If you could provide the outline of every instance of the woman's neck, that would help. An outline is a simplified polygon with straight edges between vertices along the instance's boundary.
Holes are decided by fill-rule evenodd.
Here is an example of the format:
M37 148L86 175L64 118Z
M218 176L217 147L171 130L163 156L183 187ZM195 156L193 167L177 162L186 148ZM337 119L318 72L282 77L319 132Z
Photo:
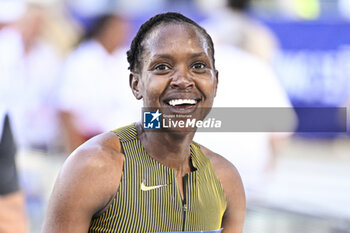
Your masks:
M190 132L182 133L172 132L161 130L159 132L151 131L144 130L141 123L137 123L136 128L138 133L138 137L141 143L149 155L156 160L162 164L168 167L177 171L177 173L185 174L190 172L191 168L190 163L190 145L194 136L194 132Z

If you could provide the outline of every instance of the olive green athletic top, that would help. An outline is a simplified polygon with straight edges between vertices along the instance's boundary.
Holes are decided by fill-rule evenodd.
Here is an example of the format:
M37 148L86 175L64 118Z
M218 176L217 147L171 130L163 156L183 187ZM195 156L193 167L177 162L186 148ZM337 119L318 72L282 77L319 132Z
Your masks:
M201 231L216 230L221 228L222 220L227 204L225 196L221 184L215 174L210 161L203 153L198 144L193 142L190 147L191 159L194 170L190 173L185 175L183 179L184 191L184 199L182 199L176 180L176 171L163 165L148 155L137 136L137 131L134 124L113 131L119 137L125 158L122 176L118 192L109 207L100 215L93 218L89 230L90 233L102 232L107 233L117 232L122 233L159 232L188 231Z

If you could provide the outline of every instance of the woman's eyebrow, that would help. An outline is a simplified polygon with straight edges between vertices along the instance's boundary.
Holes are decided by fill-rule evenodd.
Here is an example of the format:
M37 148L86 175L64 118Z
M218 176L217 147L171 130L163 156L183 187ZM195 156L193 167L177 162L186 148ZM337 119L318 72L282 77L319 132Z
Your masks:
M199 52L201 53L196 53L192 55L191 54L191 58L195 58L203 56L207 56L208 55L204 52Z
M160 58L172 60L173 59L171 55L167 54L156 54L151 58L154 59L159 59Z
M166 59L172 61L174 60L174 57L169 54L156 54L151 57L151 61L152 59L153 61L159 59ZM189 59L194 59L200 57L207 57L207 54L204 52L200 52L198 53L194 53L190 55Z
M159 58L165 58L170 59L173 57L169 54L155 54L152 58L156 59ZM206 56L208 55L204 52L197 52L199 53L195 53L191 54L191 58L195 57Z

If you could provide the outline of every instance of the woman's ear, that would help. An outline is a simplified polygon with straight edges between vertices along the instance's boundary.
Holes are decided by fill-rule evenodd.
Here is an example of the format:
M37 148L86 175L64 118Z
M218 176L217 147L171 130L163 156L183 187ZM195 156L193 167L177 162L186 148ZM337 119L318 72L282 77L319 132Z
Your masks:
M135 97L136 97L137 100L142 99L142 95L140 89L140 78L139 74L132 72L131 72L129 76L129 84Z

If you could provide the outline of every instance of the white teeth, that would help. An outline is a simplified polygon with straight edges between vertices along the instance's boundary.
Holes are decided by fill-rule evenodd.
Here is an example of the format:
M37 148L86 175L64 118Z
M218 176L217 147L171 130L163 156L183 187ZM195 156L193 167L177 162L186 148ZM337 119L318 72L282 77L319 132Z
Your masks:
M185 104L196 104L197 102L196 100L192 99L174 99L169 101L169 105L173 106Z

